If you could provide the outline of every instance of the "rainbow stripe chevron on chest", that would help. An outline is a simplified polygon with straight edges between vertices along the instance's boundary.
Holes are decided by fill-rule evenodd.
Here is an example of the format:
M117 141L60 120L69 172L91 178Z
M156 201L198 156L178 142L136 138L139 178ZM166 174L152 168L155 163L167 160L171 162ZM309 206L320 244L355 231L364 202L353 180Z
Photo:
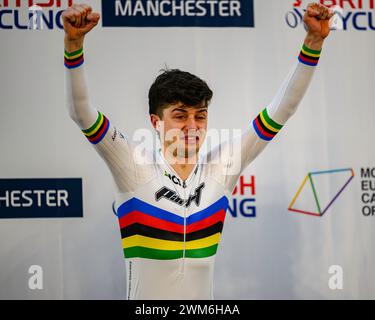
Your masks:
M125 258L132 258L136 257L161 260L178 259L184 256L188 258L204 258L216 254L222 231L229 200L224 196L201 211L196 212L185 218L171 212L161 209L136 198L133 198L123 203L117 210L121 232L123 249Z

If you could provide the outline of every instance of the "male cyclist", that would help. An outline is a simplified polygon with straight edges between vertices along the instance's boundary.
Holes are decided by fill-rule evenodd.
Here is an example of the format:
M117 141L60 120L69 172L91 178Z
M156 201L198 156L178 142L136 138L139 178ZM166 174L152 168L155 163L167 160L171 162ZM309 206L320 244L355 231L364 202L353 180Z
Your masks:
M330 34L329 21L333 14L326 6L315 3L309 5L304 16L304 21L308 31L299 55L281 87L273 99L250 124L240 138L230 140L207 152L203 157L199 152L206 136L208 113L212 92L205 82L194 75L177 69L166 70L156 78L149 91L149 113L151 122L159 137L161 148L139 152L139 145L115 126L105 115L90 104L85 79L83 45L85 35L96 26L100 18L99 13L93 13L90 6L83 4L75 4L63 12L63 19L65 34L65 55L67 99L70 115L107 164L113 176L117 190L115 208L118 216L126 265L127 283L127 298L132 299L213 299L213 279L214 261L221 235L229 198L241 172L258 155L280 130L293 114L307 89L319 59L324 40Z

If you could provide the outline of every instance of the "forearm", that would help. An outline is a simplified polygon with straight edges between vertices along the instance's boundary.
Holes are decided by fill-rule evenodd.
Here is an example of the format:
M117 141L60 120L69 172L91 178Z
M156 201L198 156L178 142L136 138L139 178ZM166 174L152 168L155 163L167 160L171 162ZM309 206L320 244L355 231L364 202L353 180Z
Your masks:
M90 106L88 91L86 84L86 78L84 69L83 40L75 41L69 41L65 39L64 43L65 45L65 54L64 58L65 62L65 82L67 105L70 117L79 125L81 129L86 129L98 118L97 110Z
M241 155L241 172L255 157L259 155L262 151L281 129L285 123L295 112L307 89L313 76L316 66L318 62L320 53L316 53L321 49L322 44L309 37L306 37L304 44L296 61L285 80L270 104L259 113L253 120L253 128L244 132L241 139L241 152L236 152ZM227 178L228 188L234 187L236 180L232 178ZM311 45L315 50L312 49L306 45Z
M298 61L294 64L288 75L272 101L267 107L267 111L270 118L279 124L284 125L287 120L295 113L299 104L308 88L317 66L324 40L308 33L305 39L303 48L302 48L298 57Z
M253 120L253 129L248 130L242 135L241 144L241 152L236 153L241 155L241 170L243 170L265 147L276 135L281 129L288 119L294 114L308 87L312 78L319 60L324 40L328 35L330 30L329 25L329 19L333 16L332 12L322 5L317 3L309 5L303 21L309 30L307 34L297 60L290 71L287 77L270 104L259 113ZM236 181L232 179L227 179L229 187L234 187Z
M309 48L313 50L318 51L322 50L323 44L324 44L324 40L321 36L308 32L303 43Z
M64 44L65 50L69 52L73 52L78 50L82 48L83 48L84 40L84 38L79 39L75 40L70 40L66 35L64 38Z

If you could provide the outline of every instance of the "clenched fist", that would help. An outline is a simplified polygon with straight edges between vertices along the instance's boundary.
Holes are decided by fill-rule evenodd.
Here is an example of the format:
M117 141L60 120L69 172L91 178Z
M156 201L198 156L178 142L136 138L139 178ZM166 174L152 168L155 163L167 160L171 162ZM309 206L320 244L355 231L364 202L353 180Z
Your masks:
M93 13L91 7L85 4L74 4L64 11L62 15L64 29L65 31L65 39L68 41L83 41L85 34L89 32L93 28L97 25L100 18L100 13Z
M334 13L332 10L325 6L318 3L313 3L308 5L303 20L306 26L309 33L313 35L322 39L326 38L329 34L330 30L330 19L333 17Z

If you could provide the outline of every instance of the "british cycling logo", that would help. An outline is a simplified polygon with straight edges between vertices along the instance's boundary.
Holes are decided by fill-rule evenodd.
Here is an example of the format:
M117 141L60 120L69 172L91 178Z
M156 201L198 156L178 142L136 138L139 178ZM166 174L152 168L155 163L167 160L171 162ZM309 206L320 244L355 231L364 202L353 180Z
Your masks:
M73 4L73 0L10 0L0 0L0 30L11 30L15 29L24 30L52 30L56 28L63 29L61 15L65 8Z
M102 5L103 27L254 27L254 19L253 0L102 0Z
M371 30L375 30L375 15L374 11L375 5L375 0L319 0L320 3L330 8L336 12L332 22L331 30L342 30L346 31L353 30L364 31ZM303 17L306 6L311 1L303 0L293 0L293 6L292 10L287 12L285 16L286 24L291 28L295 28L303 24Z

